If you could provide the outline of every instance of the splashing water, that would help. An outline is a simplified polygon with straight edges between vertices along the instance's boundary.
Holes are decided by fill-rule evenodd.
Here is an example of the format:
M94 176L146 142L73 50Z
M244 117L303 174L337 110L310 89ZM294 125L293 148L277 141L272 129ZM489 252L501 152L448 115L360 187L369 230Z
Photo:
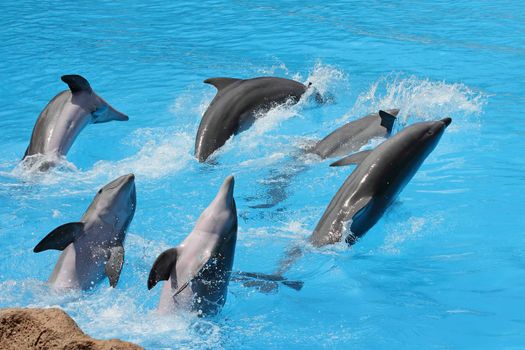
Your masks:
M479 115L487 101L487 95L481 92L473 90L463 84L457 83L436 82L428 79L423 79L413 76L405 77L401 74L391 74L381 78L372 84L367 91L359 94L352 109L339 120L347 121L350 116L360 116L381 109L400 108L398 119L404 126L411 117L414 122L437 119L441 119L447 116L451 116L464 120L473 115ZM458 124L456 119L454 125Z

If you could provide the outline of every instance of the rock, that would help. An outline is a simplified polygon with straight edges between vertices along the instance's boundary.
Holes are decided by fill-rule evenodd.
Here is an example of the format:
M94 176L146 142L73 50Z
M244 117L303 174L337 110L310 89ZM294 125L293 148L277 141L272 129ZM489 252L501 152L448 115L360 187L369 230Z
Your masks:
M42 349L41 350L53 349L74 350L80 349L85 350L137 350L143 348L131 343L122 341L117 339L105 340L96 340L84 334L74 321L67 313L60 309L56 308L43 309L31 308L8 308L4 309L0 309L0 349L7 350Z

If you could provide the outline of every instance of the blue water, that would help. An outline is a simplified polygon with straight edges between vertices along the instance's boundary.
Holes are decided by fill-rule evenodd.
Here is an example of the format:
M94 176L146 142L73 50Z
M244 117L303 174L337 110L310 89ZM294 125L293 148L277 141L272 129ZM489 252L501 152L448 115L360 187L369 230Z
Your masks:
M452 348L516 349L525 347L525 244L524 193L525 15L522 2L490 1L433 1L401 3L366 1L332 4L316 1L157 2L1 1L0 8L0 231L0 307L61 307L71 314L85 332L97 338L117 337L149 348L207 349ZM378 108L401 108L397 129L414 122L451 116L454 120L437 147L380 222L351 250L342 244L320 249L307 248L308 252L287 274L306 283L300 292L282 287L277 294L264 295L231 282L227 302L220 316L203 320L186 314L162 319L154 313L161 289L147 290L146 279L153 261L160 252L181 242L228 174L235 174L239 232L234 268L238 270L273 272L286 248L304 242L351 168L329 169L329 161L296 160L301 148L347 122ZM59 252L32 253L32 249L50 230L63 223L78 220L99 188L117 176L130 172L136 173L138 207L125 244L126 261L118 287L112 290L105 282L92 292L57 294L45 285ZM218 152L215 165L199 164L193 157L193 144L200 117L216 91L201 81L213 76L250 77L263 75L281 76L315 84L321 92L334 98L332 103L319 107L304 101L292 107L273 109L249 130L233 138ZM73 146L65 164L47 174L36 175L16 166L27 146L34 122L48 101L65 87L59 76L73 73L82 74L108 102L131 117L129 121L87 126Z

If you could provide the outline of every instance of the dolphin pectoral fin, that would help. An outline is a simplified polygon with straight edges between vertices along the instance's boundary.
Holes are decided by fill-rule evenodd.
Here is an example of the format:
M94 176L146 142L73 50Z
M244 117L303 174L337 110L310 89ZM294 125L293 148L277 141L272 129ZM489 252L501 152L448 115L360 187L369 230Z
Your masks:
M243 79L230 78L218 77L216 78L211 78L204 80L204 83L213 85L219 91L232 84L238 81L242 80Z
M359 164L373 151L367 150L359 152L358 152L351 155L343 158L329 165L332 167L339 166L344 166L354 164Z
M60 226L55 229L51 232L38 243L33 250L36 253L51 249L58 250L62 251L70 244L74 242L77 237L82 233L84 226L83 222L72 222Z
M178 253L177 248L172 248L165 251L158 256L153 265L150 272L147 285L149 290L153 288L159 281L164 280L168 280L175 265L177 261Z
M280 275L274 275L261 273L243 272L234 272L232 276L232 280L243 282L243 286L248 287L255 287L260 291L264 293L270 293L276 291L279 283L284 285L297 291L300 291L304 285L304 281L291 281Z
M78 92L81 91L92 92L92 89L88 81L83 77L79 75L65 75L61 77L61 80L66 83L69 87L72 93Z
M396 116L393 115L386 112L382 110L379 110L379 115L381 119L381 125L387 129L389 133L392 131L393 125L396 119Z
M117 285L123 265L124 261L124 250L123 246L119 245L109 249L109 257L106 263L105 268L105 273L110 281L110 286L114 288Z

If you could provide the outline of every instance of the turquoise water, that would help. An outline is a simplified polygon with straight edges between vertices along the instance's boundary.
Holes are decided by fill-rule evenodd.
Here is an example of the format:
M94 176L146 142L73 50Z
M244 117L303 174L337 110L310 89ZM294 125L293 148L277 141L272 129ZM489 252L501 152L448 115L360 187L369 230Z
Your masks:
M0 307L26 306L37 307L59 306L70 313L87 334L100 338L116 337L135 342L147 348L302 349L335 348L467 348L525 348L525 318L524 153L525 14L521 2L431 1L412 3L353 2L334 4L299 1L170 2L76 2L4 1L0 5L0 42L0 130ZM235 174L239 232L234 268L238 270L273 272L286 248L304 242L351 168L329 169L330 161L296 160L301 148L346 122L380 108L401 108L397 130L410 123L450 116L454 120L434 151L380 222L351 250L342 244L320 249L307 248L308 252L288 273L288 277L306 282L300 293L285 287L268 296L231 282L226 305L219 316L203 320L186 314L162 319L154 313L161 289L147 290L146 279L154 259L162 251L181 242L228 174ZM125 244L126 261L118 287L112 290L105 282L92 292L59 294L51 292L45 285L59 252L32 253L32 249L53 227L79 219L100 186L129 171L136 174L138 207ZM304 102L290 108L275 108L219 151L214 165L199 164L193 157L193 144L200 117L216 91L201 81L212 76L250 77L272 75L313 82L322 93L333 96L333 102L320 107ZM48 101L65 87L59 76L73 73L82 74L111 105L130 116L130 121L88 126L75 142L64 165L47 174L35 175L16 166L27 146L34 122Z

